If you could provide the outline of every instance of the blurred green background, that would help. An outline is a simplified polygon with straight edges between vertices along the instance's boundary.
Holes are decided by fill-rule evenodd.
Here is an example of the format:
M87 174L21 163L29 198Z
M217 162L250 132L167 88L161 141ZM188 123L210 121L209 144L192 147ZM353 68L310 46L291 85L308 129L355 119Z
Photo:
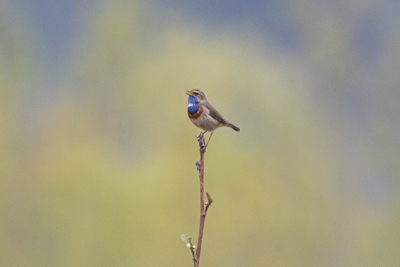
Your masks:
M195 135L200 131L187 119L187 89L198 88L205 92L210 102L230 121L241 128L239 134L225 127L216 131L207 150L205 166L205 190L216 198L207 215L201 261L201 266L398 266L400 239L400 167L400 3L394 0L373 1L365 0L330 1L326 0L192 1L175 0L157 1L0 0L0 266L192 266L190 252L180 238L184 232L197 240L199 218L198 179L195 163L199 156Z

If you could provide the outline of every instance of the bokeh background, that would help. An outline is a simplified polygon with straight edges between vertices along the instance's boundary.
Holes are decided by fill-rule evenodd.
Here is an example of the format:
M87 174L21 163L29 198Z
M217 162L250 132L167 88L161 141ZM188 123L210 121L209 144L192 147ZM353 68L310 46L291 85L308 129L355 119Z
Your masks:
M216 198L207 215L201 263L206 266L398 266L400 259L400 161L400 2L395 0L323 0L185 1L57 0L0 0L0 266L192 266L190 252L180 238L181 233L190 234L196 242L199 222L198 174L194 165L199 156L195 135L200 131L187 119L187 89L200 88L225 118L241 128L239 133L226 128L216 130L207 150L205 166L206 191Z

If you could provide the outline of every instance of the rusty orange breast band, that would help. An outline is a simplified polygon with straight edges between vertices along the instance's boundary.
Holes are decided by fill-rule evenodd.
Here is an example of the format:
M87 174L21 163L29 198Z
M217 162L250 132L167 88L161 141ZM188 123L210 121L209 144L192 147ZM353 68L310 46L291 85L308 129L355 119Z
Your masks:
M191 120L192 119L197 119L202 115L204 111L204 107L203 106L193 115L192 116L189 112L188 115Z

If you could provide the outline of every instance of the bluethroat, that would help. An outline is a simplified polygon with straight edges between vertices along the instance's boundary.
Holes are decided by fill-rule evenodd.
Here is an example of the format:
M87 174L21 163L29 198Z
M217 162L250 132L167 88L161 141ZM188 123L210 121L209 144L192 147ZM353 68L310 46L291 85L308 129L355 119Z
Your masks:
M188 99L188 115L192 123L199 128L206 132L210 132L210 136L207 142L206 148L208 144L214 131L218 128L224 126L229 127L236 131L240 131L240 129L234 125L225 120L221 114L208 102L205 95L201 90L197 89L193 89L185 93L189 96Z

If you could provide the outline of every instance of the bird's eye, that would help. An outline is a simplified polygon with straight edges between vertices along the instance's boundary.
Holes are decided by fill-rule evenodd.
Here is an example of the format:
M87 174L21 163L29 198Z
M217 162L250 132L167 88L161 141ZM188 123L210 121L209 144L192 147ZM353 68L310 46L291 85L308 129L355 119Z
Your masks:
M195 92L194 93L195 95L199 95L199 93Z

